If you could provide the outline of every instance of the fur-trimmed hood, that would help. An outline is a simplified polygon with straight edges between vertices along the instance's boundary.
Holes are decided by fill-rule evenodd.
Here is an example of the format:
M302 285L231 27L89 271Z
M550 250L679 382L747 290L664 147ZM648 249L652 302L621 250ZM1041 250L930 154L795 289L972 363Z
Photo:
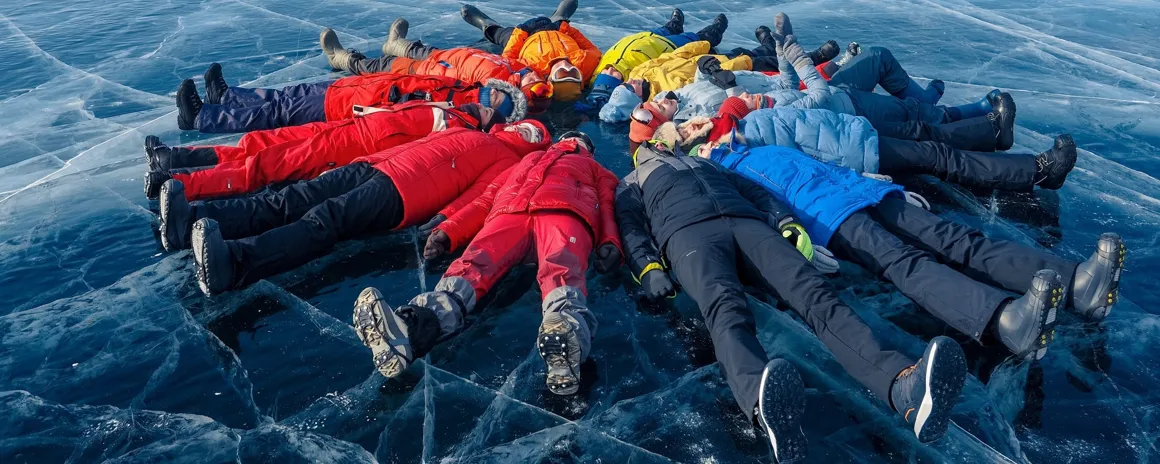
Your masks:
M710 140L711 136L719 121L713 118L698 116L678 124L671 122L659 126L654 135L655 140L663 141L686 152L693 146L711 141L726 143L734 140L732 131L726 132L714 140ZM740 134L736 134L736 139L744 143Z
M491 89L496 89L505 93L513 104L512 114L506 117L506 121L519 121L525 119L528 113L528 103L527 98L520 88L506 81L497 79L488 79L484 85L484 88Z

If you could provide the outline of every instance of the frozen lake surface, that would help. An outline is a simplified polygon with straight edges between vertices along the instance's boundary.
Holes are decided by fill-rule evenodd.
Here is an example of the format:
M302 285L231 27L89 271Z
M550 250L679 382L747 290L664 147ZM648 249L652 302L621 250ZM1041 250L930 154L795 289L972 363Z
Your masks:
M155 235L155 206L142 195L143 136L154 133L170 144L237 139L178 132L173 94L179 82L220 61L231 85L268 86L333 78L317 45L320 28L336 28L344 43L375 56L393 18L410 19L412 37L445 47L476 42L478 33L459 18L459 2L354 0L46 1L7 0L0 5L0 412L0 462L441 462L744 463L765 460L766 449L745 422L722 378L697 309L684 295L670 308L644 308L634 301L635 284L627 273L591 277L589 301L600 320L592 361L584 365L585 384L577 396L563 399L544 392L544 368L531 344L539 321L539 296L528 272L515 272L467 331L391 382L378 375L349 323L352 304L361 288L374 285L399 302L434 284L448 260L423 265L410 232L343 243L322 260L213 300L201 297L192 281L190 253L164 254ZM1119 307L1098 327L1067 318L1046 358L1035 364L1005 360L1000 352L964 340L972 373L945 440L920 446L896 415L844 373L799 321L754 299L763 343L770 354L787 358L801 370L808 388L810 462L1155 462L1160 441L1160 234L1160 41L1160 3L1139 1L861 0L787 2L722 1L584 0L573 22L603 49L628 33L656 26L675 5L685 10L692 31L722 11L731 19L723 48L754 46L753 29L785 10L807 49L828 39L889 47L914 77L947 81L946 103L967 102L998 86L1012 92L1019 107L1016 147L1040 152L1060 131L1072 133L1082 153L1065 188L1020 195L973 192L922 177L906 182L935 202L937 213L1075 259L1087 258L1101 231L1120 232L1131 249ZM848 265L837 280L845 299L904 351L917 356L929 338L951 332L889 286ZM619 174L628 172L627 130L559 114L551 119L556 129L579 127L597 140L599 160ZM482 10L508 24L553 11L550 0L480 2Z

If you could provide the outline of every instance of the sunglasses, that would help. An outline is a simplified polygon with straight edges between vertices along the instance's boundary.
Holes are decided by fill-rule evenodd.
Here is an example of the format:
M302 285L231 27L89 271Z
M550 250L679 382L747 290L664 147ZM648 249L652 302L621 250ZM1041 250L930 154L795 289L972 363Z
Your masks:
M553 88L551 84L543 81L539 81L526 86L525 88L530 97L534 99L547 99L553 97Z
M650 125L654 118L654 114L645 107L644 104L640 104L631 112L630 116L632 120L645 125Z

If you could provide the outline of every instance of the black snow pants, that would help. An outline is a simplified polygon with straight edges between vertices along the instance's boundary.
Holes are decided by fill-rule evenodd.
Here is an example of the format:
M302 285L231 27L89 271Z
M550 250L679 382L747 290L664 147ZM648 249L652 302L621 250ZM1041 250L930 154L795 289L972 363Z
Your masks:
M686 226L673 234L665 246L674 274L684 290L696 301L704 317L714 345L715 353L737 402L750 420L757 402L762 373L768 358L757 338L755 322L742 286L743 281L774 292L790 304L832 352L839 363L856 379L885 401L889 401L890 386L898 373L916 361L903 354L886 348L882 342L856 313L839 299L837 292L809 262L772 227L759 220L744 218L722 217Z
M960 150L948 144L931 141L913 141L879 136L879 173L886 175L932 174L946 181L963 185L1014 191L1027 191L1034 189L1036 172L1035 155L998 152L987 152Z
M856 263L894 283L903 294L957 330L979 340L1000 304L1013 296L1010 292L1025 293L1036 271L1048 268L1059 273L1064 283L1069 286L1078 264L1043 251L1010 241L989 239L979 230L942 218L893 195L876 205L853 214L840 225L829 244L836 257Z
M252 196L190 203L194 219L206 217L216 220L233 257L239 286L295 268L323 255L337 243L369 232L394 229L403 219L403 201L391 178L366 162L340 167L311 180L298 182L275 192L268 192Z

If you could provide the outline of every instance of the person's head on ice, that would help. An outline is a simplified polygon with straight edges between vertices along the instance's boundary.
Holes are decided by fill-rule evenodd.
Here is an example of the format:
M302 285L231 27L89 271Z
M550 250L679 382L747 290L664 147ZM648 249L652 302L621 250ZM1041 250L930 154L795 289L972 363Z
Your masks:
M636 107L630 115L631 120L629 136L630 140L630 153L635 152L640 145L652 138L658 127L672 120L678 110L678 101L674 93L668 92L665 97L655 101L644 102Z
M546 149L552 142L551 135L546 127L539 121L529 119L511 123L496 124L490 128L489 132L520 155L526 155L533 152Z
M560 101L569 102L578 99L582 93L584 80L581 70L574 65L568 58L560 58L552 62L550 69L549 80L553 89L553 99Z
M479 89L478 100L481 106L492 109L501 119L493 122L515 121L524 119L528 113L528 98L522 90L508 82L497 79L490 79Z
M583 148L591 155L595 155L595 147L592 141L585 133L578 131L568 131L561 135L557 143L562 143L570 141L574 141L578 146Z

